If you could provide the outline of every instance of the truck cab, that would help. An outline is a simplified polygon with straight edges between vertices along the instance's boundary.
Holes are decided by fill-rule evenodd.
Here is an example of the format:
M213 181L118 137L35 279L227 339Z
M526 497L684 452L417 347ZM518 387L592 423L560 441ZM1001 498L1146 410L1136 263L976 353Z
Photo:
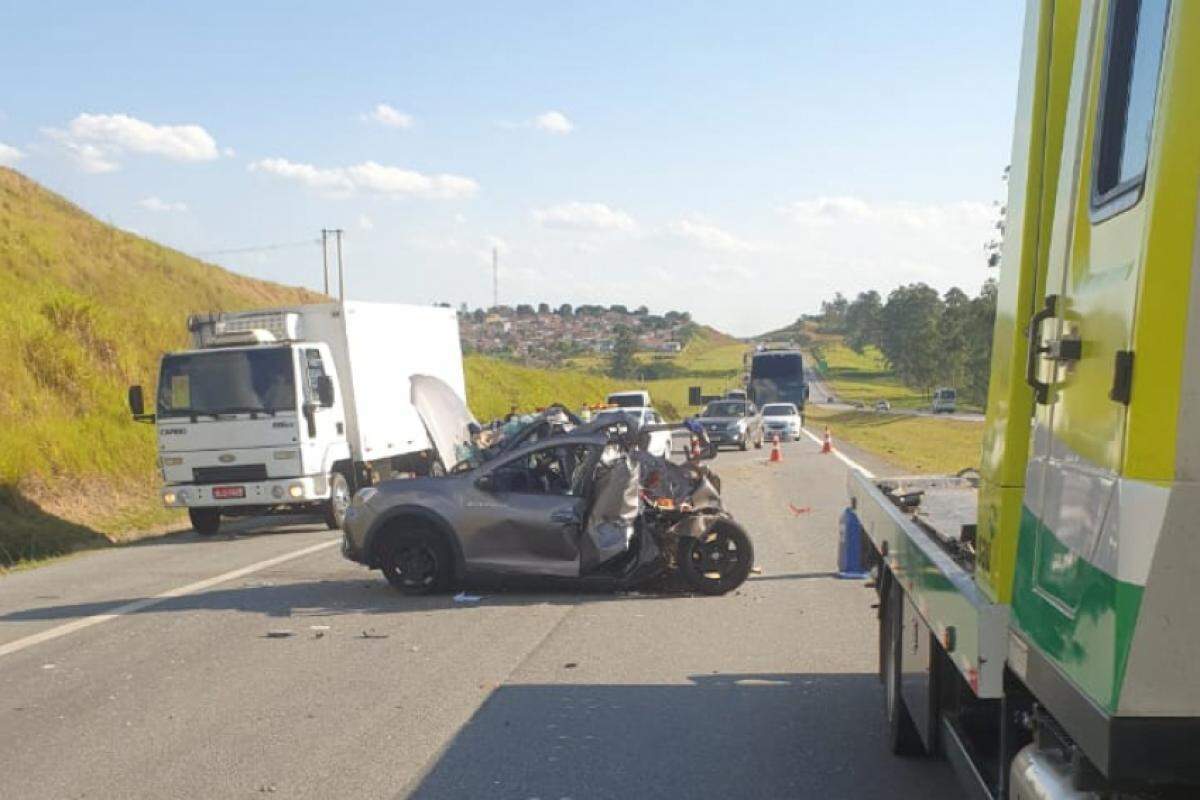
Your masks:
M338 374L328 345L322 342L280 341L267 330L258 329L207 336L204 348L165 354L161 364L154 411L165 506L186 508L196 530L202 534L215 533L221 516L274 511L321 513L331 528L339 527L350 497L349 476L334 472L333 465L349 458L344 411L336 389Z

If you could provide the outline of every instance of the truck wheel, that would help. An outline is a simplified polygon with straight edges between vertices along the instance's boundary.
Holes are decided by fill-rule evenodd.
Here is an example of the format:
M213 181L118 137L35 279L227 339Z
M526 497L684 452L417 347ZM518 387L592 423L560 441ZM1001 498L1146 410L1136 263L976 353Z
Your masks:
M350 492L348 483L344 475L339 472L333 472L330 477L330 499L324 503L323 514L325 523L330 530L336 530L341 529L344 523L346 512L350 503Z
M898 756L918 756L924 754L924 747L914 722L905 704L901 691L902 668L901 663L903 594L899 584L893 579L888 581L889 587L884 617L881 622L886 633L884 644L884 695L888 745L891 752Z
M194 531L200 536L204 537L213 536L218 532L220 525L220 511L216 508L189 508L188 512L190 521Z
M380 567L387 581L401 593L409 595L424 595L444 590L450 583L452 566L450 549L442 537L428 530L419 528L394 533L380 543Z

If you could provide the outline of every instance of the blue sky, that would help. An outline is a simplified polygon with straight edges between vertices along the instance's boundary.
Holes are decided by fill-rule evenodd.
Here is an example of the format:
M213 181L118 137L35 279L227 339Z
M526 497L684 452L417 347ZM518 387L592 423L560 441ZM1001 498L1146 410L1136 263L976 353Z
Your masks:
M905 2L733 4L411 3L136 3L6 4L0 13L6 44L0 51L0 163L8 163L112 223L191 253L312 240L321 227L345 227L348 295L355 299L491 304L490 250L501 251L501 302L616 303L691 310L700 320L742 335L787 323L837 290L849 293L919 280L974 291L988 276L982 249L1004 190L999 177L1009 157L1023 3ZM230 269L282 282L320 287L320 248L307 246L210 257Z

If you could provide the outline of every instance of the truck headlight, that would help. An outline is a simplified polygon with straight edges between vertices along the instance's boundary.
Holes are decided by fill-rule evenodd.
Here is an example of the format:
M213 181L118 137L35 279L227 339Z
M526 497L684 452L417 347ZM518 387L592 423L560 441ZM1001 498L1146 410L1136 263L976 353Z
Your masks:
M170 506L175 504L177 498L175 492L168 491L163 493L162 497L164 505Z
M303 496L304 490L302 485L298 484L293 484L288 487L288 494L293 498L299 498Z
M161 462L164 467L175 466L180 466L183 462L183 458L179 456L162 456Z

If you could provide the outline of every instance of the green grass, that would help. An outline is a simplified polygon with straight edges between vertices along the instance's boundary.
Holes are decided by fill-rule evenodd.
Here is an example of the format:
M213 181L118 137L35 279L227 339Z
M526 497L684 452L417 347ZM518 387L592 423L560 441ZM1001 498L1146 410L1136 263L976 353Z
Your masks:
M923 393L905 386L888 369L881 356L875 348L869 347L859 354L839 340L830 338L811 349L811 357L821 369L826 382L837 398L845 402L861 402L870 407L879 400L887 400L895 408L914 408L928 406L929 400Z
M979 467L984 424L933 417L875 413L871 411L835 411L810 405L808 417L810 427L818 429L828 424L833 436L870 452L908 473L917 474L952 474L967 467Z
M656 353L639 353L636 358L639 364L648 365L652 364L665 365L673 376L643 381L611 379L601 375L609 360L601 355L580 356L569 360L571 369L605 381L611 388L603 391L619 389L645 389L649 391L656 408L668 419L678 419L697 410L687 404L689 387L699 385L705 394L718 394L739 386L746 344L710 328L699 326L682 351L676 354ZM603 402L602 392L594 395L590 402Z
M171 515L156 507L154 430L131 421L124 401L128 384L142 383L152 387L161 352L186 344L185 318L192 312L310 302L320 297L314 293L242 277L106 225L16 172L0 167L0 387L0 564L65 552L171 522Z

